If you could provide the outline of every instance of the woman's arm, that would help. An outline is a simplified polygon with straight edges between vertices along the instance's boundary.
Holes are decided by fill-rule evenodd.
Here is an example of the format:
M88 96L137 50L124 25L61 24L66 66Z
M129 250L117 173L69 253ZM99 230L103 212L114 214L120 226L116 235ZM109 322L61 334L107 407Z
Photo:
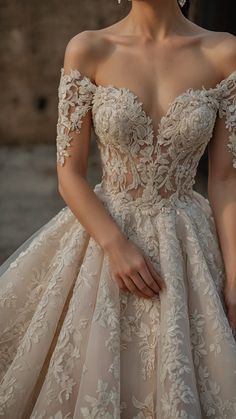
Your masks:
M213 136L208 147L209 166L208 181L208 196L213 212L226 272L226 281L224 289L224 295L226 304L228 311L228 318L232 328L236 329L236 75L225 83L223 97L219 107L219 115L216 121ZM236 43L233 39L234 48L228 69L225 73L225 78L236 70L236 64L235 49Z
M213 212L218 234L224 262L226 274L226 281L224 285L224 297L227 309L227 315L231 328L236 331L236 169L232 165L232 160L228 154L225 147L226 136L222 125L222 121L217 121L216 134L214 137L214 142L210 143L209 148L209 165L208 188L208 196ZM221 140L221 145L219 144Z
M58 156L57 167L59 191L62 197L76 217L89 233L109 256L113 275L120 287L143 297L152 297L159 293L161 287L164 287L164 283L148 259L135 244L127 240L98 197L88 184L86 177L91 129L91 118L92 88L90 84L86 85L86 79L77 80L72 78L70 70L80 68L80 74L90 78L89 74L93 73L90 63L92 55L90 38L86 30L70 41L66 48L64 60L64 71L65 75L59 89L59 115L57 129L57 144Z
M75 89L80 85L73 82L63 86L61 90L65 97L61 101L60 105L63 109L59 113L57 143L58 150L65 137L61 139L62 135L72 138L68 147L65 149L69 156L63 158L58 155L57 170L59 192L74 214L92 237L97 241L102 248L106 249L115 241L125 239L117 225L105 209L102 203L89 185L86 179L87 168L91 131L91 112L89 108L93 93L88 91L86 98L83 96L83 105L79 103L80 93ZM65 74L70 74L71 69L79 68L82 74L88 73L85 63L88 64L91 60L89 57L89 40L83 32L78 40L72 39L66 47L63 66ZM88 102L88 106L84 110L85 115L81 118L82 122L79 132L74 129L68 128L69 124L65 120L73 117L77 112L81 112L85 102L85 98ZM76 104L69 106L69 98L73 92L76 97L78 105ZM67 106L67 118L64 111Z
M208 180L208 197L212 207L220 243L225 265L227 280L228 284L236 284L236 169L233 165L232 155L228 151L227 145L228 141L228 133L225 128L224 120L217 119L213 137L210 142L208 148L209 165Z

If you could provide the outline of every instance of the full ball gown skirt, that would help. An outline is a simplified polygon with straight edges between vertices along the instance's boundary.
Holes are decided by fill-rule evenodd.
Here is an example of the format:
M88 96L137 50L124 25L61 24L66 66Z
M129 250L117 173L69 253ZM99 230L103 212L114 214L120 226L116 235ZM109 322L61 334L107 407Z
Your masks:
M112 276L107 255L85 229L68 207L64 208L22 245L0 268L0 375L0 416L7 419L145 419L231 419L236 418L236 340L227 318L223 295L225 271L213 214L209 201L193 189L198 162L212 136L217 114L225 123L225 135L222 139L222 147L226 147L232 158L232 165L236 168L235 128L236 114L236 70L214 88L189 89L178 96L171 104L167 113L161 120L156 133L151 119L146 113L140 100L130 89L111 86L97 86L77 69L71 70L67 75L62 67L59 89L57 136L57 163L63 166L74 151L70 141L82 141L81 132L84 118L91 116L101 155L103 171L102 181L94 187L94 191L127 238L137 244L149 258L168 286L156 299L141 298L120 289Z

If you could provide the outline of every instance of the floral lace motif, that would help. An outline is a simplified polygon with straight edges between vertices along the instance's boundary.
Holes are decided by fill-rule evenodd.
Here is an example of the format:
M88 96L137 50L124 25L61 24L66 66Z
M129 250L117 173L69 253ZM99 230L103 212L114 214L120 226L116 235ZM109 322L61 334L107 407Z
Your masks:
M64 166L65 158L70 156L68 149L73 138L70 134L73 132L79 133L84 117L91 107L91 103L94 91L94 87L88 78L79 76L77 70L70 71L70 74L65 74L63 67L61 70L61 77L58 92L59 101L58 104L57 140L57 162Z
M197 163L211 135L219 105L221 114L229 106L231 112L226 114L227 126L234 131L234 118L231 104L235 104L232 88L236 78L236 72L212 89L189 90L178 96L160 122L155 134L152 122L134 93L126 89L97 86L74 69L69 75L61 74L58 139L58 162L63 165L69 156L70 136L78 137L84 115L91 108L103 165L103 180L93 188L120 228L150 259L155 269L166 282L167 287L158 299L146 299L121 291L112 277L108 257L79 222L68 207L62 209L18 255L0 277L0 417L7 419L92 419L236 419L236 340L228 322L223 296L225 272L212 211L208 200L192 189Z
M68 154L67 148L71 140L69 133L74 129L78 134L81 127L84 115L91 109L93 125L101 157L103 173L101 185L112 208L117 206L117 199L127 212L132 205L139 206L143 209L152 207L158 210L172 208L187 203L191 200L197 167L200 159L206 147L212 136L216 117L219 109L221 117L226 116L226 126L232 133L229 137L228 147L235 157L235 124L236 114L235 96L236 72L232 73L228 78L221 81L215 88L205 89L188 89L178 96L171 104L166 114L161 119L156 133L153 122L144 109L143 104L135 94L127 88L119 88L111 85L105 86L97 86L88 77L84 76L77 70L71 70L70 75L65 75L62 70L59 92L59 114L57 143L58 147L58 161L63 165ZM235 158L232 165L235 167Z
M225 118L225 124L230 133L229 137L229 141L227 145L229 150L233 155L233 167L236 168L236 75L235 77L231 77L221 82L221 86L223 89L223 96L221 99L219 109L219 118Z

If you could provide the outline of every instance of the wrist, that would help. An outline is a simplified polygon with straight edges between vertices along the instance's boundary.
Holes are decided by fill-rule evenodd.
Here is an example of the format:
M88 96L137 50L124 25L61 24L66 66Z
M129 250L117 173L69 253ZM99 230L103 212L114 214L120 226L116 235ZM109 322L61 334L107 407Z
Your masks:
M124 235L120 230L115 228L113 232L109 231L109 235L108 237L104 237L101 241L100 244L103 250L107 253L113 249L121 244L121 245L127 240Z

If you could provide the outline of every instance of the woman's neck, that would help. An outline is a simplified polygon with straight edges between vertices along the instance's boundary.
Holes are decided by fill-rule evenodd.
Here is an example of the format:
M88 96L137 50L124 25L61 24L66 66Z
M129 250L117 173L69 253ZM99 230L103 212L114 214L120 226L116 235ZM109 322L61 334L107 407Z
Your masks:
M131 9L127 16L123 19L124 29L127 35L140 36L146 41L151 40L163 40L172 33L178 33L185 28L188 23L188 19L185 18L179 7L177 0L133 0L132 3Z

